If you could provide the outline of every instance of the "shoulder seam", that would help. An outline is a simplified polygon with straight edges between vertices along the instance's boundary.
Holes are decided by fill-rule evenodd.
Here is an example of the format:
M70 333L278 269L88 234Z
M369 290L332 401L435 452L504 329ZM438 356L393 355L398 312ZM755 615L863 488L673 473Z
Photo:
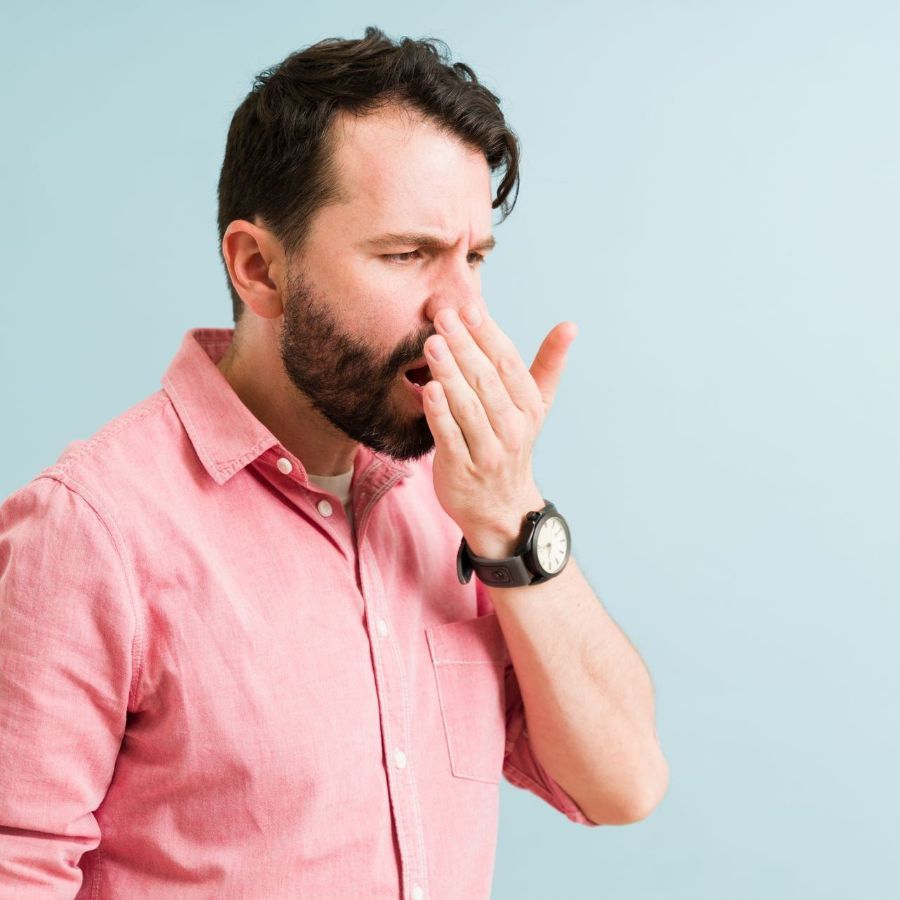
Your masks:
M132 674L126 711L131 711L136 708L138 689L142 672L144 640L142 627L136 601L136 589L133 575L125 554L125 542L120 530L113 520L104 510L101 504L89 489L69 475L60 471L42 473L33 480L46 479L55 481L82 500L92 511L109 535L121 565L128 593L134 625L131 653L132 665Z
M59 477L58 480L65 476L90 452L131 425L144 419L166 404L172 405L166 392L160 389L142 402L137 409L122 414L105 425L91 437L87 439L78 447L70 452L62 461L54 463L37 476Z

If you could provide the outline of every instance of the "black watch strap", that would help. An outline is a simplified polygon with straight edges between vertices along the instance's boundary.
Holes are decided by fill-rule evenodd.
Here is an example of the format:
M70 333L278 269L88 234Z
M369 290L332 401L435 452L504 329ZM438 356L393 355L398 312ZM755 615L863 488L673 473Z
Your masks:
M478 557L471 553L463 536L457 556L457 572L460 583L467 584L478 565L478 576L483 582L500 587L509 587L529 585L539 579L527 568L521 556L516 556L503 559L489 559Z

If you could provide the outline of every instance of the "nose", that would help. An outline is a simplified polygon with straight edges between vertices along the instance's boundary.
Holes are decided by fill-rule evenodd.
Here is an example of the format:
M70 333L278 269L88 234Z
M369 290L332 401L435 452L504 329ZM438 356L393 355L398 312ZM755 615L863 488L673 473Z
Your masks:
M479 271L471 266L466 258L459 258L455 253L453 258L442 261L442 265L435 267L433 280L425 312L428 319L433 322L437 313L442 308L452 308L458 313L471 302L483 308Z

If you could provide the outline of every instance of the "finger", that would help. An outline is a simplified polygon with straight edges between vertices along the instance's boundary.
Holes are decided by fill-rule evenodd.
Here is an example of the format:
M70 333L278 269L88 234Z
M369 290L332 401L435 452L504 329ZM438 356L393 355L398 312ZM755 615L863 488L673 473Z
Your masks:
M456 364L469 385L480 399L494 434L502 443L517 442L524 426L521 412L513 402L505 384L494 365L453 310L448 308L440 310L435 319L436 328L445 338Z
M465 461L470 459L468 448L462 433L450 410L443 387L439 381L434 380L425 385L423 391L425 415L437 449L449 457Z
M467 324L467 329L475 342L488 358L500 377L514 405L531 418L539 421L543 414L543 405L540 392L524 361L512 341L499 327L482 306L472 304L463 311L463 319ZM474 325L469 313L475 313L478 322Z
M545 413L549 411L555 396L558 385L565 367L567 352L578 333L577 324L570 322L563 322L554 327L543 341L530 368L530 372L540 392Z
M464 377L452 355L443 335L432 335L424 344L430 370L434 379L439 381L444 391L449 408L463 435L472 460L477 465L496 456L497 439L481 401Z

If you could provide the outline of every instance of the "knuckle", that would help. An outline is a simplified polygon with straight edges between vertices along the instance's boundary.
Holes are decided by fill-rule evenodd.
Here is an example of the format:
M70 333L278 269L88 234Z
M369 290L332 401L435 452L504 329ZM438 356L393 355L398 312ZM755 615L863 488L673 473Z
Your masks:
M501 417L500 422L504 439L504 443L508 446L517 445L522 443L524 439L524 434L527 429L528 422L518 410L516 410Z
M469 395L462 402L461 407L461 414L468 419L473 420L479 418L479 414L482 407L481 403L477 396Z
M532 434L533 430L524 422L519 421L519 428L511 429L512 435L513 449L518 452L522 452L530 447L533 439Z
M478 393L488 396L492 396L496 394L501 384L500 379L496 371L490 370L485 370L478 373L475 378L475 388Z
M498 454L492 453L486 457L483 461L482 469L500 475L502 474L505 467L506 457L502 454Z
M501 376L505 378L513 378L518 372L517 360L512 356L508 354L503 354L497 359L496 367Z
M514 455L519 455L524 448L525 442L523 438L517 434L511 433L507 433L504 443L507 450Z

